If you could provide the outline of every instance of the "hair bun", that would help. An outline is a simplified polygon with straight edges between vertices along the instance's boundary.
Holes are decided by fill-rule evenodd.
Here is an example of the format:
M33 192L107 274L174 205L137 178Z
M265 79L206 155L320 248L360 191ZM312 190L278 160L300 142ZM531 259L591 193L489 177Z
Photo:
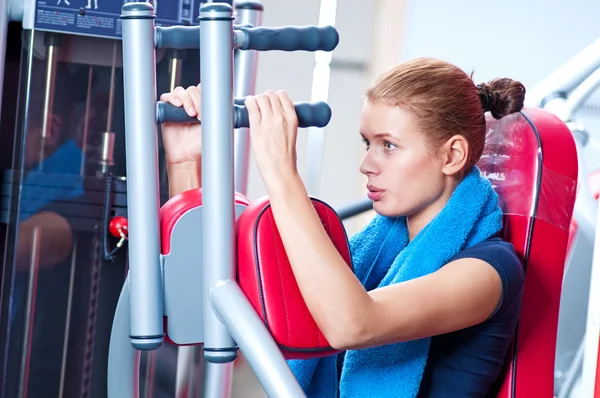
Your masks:
M489 111L494 118L499 119L511 113L519 112L523 109L526 90L523 84L517 81L507 78L493 79L487 83L482 83L477 86L483 110L485 112Z

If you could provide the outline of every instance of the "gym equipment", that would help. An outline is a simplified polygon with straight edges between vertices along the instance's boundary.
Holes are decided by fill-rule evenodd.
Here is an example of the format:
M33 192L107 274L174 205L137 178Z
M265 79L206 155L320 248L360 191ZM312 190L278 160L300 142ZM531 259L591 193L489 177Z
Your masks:
M116 229L114 238L106 231L113 218L127 215L127 193L125 176L125 153L120 15L123 0L101 0L97 10L82 8L73 1L50 2L7 0L0 2L0 50L7 48L0 57L4 87L1 124L0 161L2 172L2 200L0 233L3 237L0 330L0 345L4 360L0 362L0 395L23 398L29 396L73 396L106 397L107 354L114 311L127 270L127 242ZM195 374L187 378L188 386L195 388L203 368L192 368L190 361L178 363L186 349L169 346L142 357L141 393L158 398L161 394L174 395L178 375L189 371ZM159 48L156 55L157 90L165 92L177 85L186 86L198 81L198 49L168 50ZM193 11L188 0L162 2L156 26L195 24L198 10ZM161 187L160 202L164 203L168 198L166 180ZM159 147L159 155L164 165L164 157ZM254 14L249 7L243 13Z
M152 7L132 2L123 7L124 52L132 58L125 60L129 193L135 192L135 207L129 208L130 270L115 315L109 358L109 396L137 397L136 350L152 350L163 343L165 329L169 339L177 344L203 344L208 367L205 391L207 396L228 396L231 375L224 366L235 358L238 345L246 356L269 396L304 396L282 359L299 354L296 347L302 345L309 351L301 355L323 355L329 351L326 343L300 342L290 350L277 339L287 309L274 308L269 295L277 292L294 306L293 314L302 316L301 299L285 262L281 263L283 288L270 283L268 267L258 280L256 272L268 266L259 260L261 269L246 257L252 252L260 259L273 257L278 241L254 239L249 231L263 230L269 201L249 203L243 195L235 193L231 154L233 129L244 118L233 97L231 43L244 49L247 31L231 26L231 7L218 3L205 4L200 8L201 61L203 108L203 189L189 191L171 199L159 212L156 197L155 137L147 132L155 131L156 108L164 120L181 120L181 116L164 105L156 105L150 82L154 73ZM504 238L512 243L526 266L526 279L523 312L513 347L508 355L506 371L498 380L497 393L500 397L552 395L556 333L562 276L576 189L577 165L575 143L566 125L553 115L539 109L527 108L520 113L495 121L488 116L488 145L479 165L499 194L505 215ZM339 251L344 252L339 233L329 232ZM243 292L236 282L236 265L238 282L247 286ZM234 224L237 231L237 251L234 245ZM305 49L318 49L306 44Z
M576 195L576 185L578 173L576 151L572 136L566 125L554 115L537 108L526 108L521 112L496 120L487 115L488 134L484 153L479 163L480 168L491 181L499 196L505 216L504 239L512 243L524 264L526 277L521 315L515 340L507 358L506 370L498 381L499 389L498 397L553 396L555 350L563 268L569 234L569 227Z
M599 165L597 161L598 144L594 134L582 121L586 116L578 113L600 84L600 59L597 55L600 40L596 40L532 90L533 95L528 95L529 103L534 106L541 106L554 113L569 126L577 145L579 160L580 186L570 230L571 234L569 252L564 276L557 350L555 393L558 398L567 398L583 396L600 396L600 390L597 386L598 337L600 332L598 326L598 287L597 254L594 249L598 243L597 226L598 208L597 203L598 193L595 181Z
M155 350L164 342L163 315L167 320L168 338L179 344L204 344L203 349L208 368L205 389L206 396L226 396L231 384L231 363L236 357L238 344L267 392L272 396L301 396L302 392L265 327L235 281L233 137L233 128L248 127L244 107L233 103L233 50L333 51L338 41L337 31L329 27L265 28L233 25L233 9L225 3L207 3L200 7L200 28L162 29L160 44L181 41L188 45L196 38L199 47L203 105L203 188L201 205L206 211L193 210L186 201L170 200L159 213L157 163L156 121L181 121L182 117L173 107L156 103L155 83L155 32L153 7L147 3L127 3L122 9L128 188L129 200L136 205L128 208L129 272L115 314L109 354L108 396L138 396L136 350ZM295 104L300 122L307 125L326 125L331 112L325 103L317 104ZM239 213L249 203L240 195L236 195L235 212ZM197 196L193 208L200 204Z

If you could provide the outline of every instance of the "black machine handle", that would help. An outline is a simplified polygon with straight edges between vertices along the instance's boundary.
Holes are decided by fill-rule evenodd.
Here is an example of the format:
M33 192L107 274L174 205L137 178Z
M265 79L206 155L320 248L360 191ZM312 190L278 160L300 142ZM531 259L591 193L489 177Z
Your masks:
M272 50L287 51L333 51L339 43L339 35L336 29L332 26L277 27L254 27L249 24L235 25L234 29L239 32L244 32L238 45L240 49L247 50L268 51ZM200 45L200 26L172 26L168 27L155 27L155 48L188 49L198 49Z
M167 48L183 50L184 49L198 49L200 46L200 26L172 26L168 27L155 27L155 48Z
M303 128L310 127L323 127L327 125L331 118L331 109L327 103L323 102L297 102L294 105L298 119L299 127ZM156 119L159 124L168 122L177 123L201 123L196 117L190 117L182 107L177 107L170 103L158 101L156 111ZM234 110L234 128L240 128L249 127L248 111L244 105L238 105L241 101L243 104L243 99L236 99L233 106Z
M339 35L336 29L332 26L281 27L277 28L259 27L249 27L241 26L236 29L245 33L245 40L241 43L239 48L243 50L248 50L267 51L271 50L288 51L333 51L339 43Z

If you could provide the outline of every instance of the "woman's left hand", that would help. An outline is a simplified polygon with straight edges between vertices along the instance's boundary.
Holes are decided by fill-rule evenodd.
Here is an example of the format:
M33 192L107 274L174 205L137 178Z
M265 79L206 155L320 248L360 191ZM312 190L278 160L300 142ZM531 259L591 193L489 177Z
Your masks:
M248 97L245 102L249 115L250 133L252 150L260 172L265 184L271 183L273 179L297 172L296 165L296 141L298 125L298 121L293 102L284 91L268 91L264 94Z

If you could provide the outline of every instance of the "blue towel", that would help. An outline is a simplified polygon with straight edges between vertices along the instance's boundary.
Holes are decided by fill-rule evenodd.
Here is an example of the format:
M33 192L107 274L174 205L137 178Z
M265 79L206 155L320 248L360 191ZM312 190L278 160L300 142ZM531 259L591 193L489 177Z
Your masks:
M435 272L460 251L483 241L497 234L502 229L502 212L498 204L498 198L489 181L482 176L478 168L474 167L458 186L442 211L409 243L406 217L389 218L378 215L349 241L355 273L367 291L420 277ZM383 397L405 398L417 396L428 355L431 337L417 340L359 350L350 350L345 353L340 382L337 376L336 356L304 360L288 360L289 365L308 397L323 398L332 398L341 397Z
M42 171L33 170L27 173L23 181L21 189L21 204L19 216L19 221L22 222L28 219L45 207L53 202L77 198L84 194L83 179L79 175L83 153L74 140L68 140L51 155L42 162Z
M83 179L79 176L83 153L74 140L68 140L56 150L56 151L42 162L42 172L34 170L27 173L22 183L19 216L19 223L24 222L32 217L45 207L54 202L77 198L84 194ZM15 285L15 292L10 312L11 322L15 319L17 312L21 307L22 296L21 292L26 288L25 281L21 278L17 278Z

